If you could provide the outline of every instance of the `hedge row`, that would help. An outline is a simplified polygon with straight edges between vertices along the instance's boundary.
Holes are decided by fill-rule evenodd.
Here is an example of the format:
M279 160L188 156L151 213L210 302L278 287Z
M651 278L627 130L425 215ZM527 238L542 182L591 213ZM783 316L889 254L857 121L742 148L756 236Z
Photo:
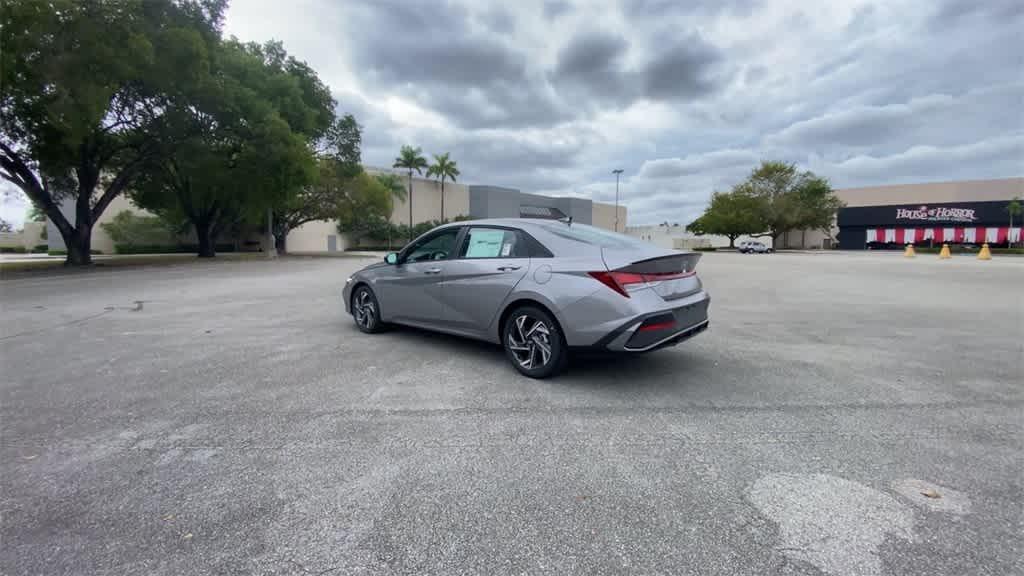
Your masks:
M173 253L198 253L198 244L163 245L131 245L119 244L115 246L115 253L120 254L150 254ZM214 246L216 252L236 252L235 244L218 244Z

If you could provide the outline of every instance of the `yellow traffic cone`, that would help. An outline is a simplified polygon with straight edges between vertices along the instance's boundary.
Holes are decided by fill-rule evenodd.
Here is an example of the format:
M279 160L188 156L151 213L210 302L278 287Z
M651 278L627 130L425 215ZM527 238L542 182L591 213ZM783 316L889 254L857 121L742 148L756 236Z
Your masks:
M940 259L951 259L951 254L950 249L947 243L944 243L940 251L939 256Z
M916 255L915 250L914 252L913 244L907 244L905 250L904 257L909 258L914 258Z
M982 260L991 260L992 256L989 247L987 243L983 243L982 247L977 256L977 259Z

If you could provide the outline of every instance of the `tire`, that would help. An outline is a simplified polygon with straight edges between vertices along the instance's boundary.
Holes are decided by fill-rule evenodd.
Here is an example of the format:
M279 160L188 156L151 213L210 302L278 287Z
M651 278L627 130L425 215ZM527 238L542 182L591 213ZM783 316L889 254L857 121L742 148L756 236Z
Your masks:
M568 361L568 352L564 336L559 326L549 313L535 306L522 306L515 309L507 318L502 330L502 343L508 358L514 367L522 374L531 378L546 378L564 370Z
M378 333L384 330L386 326L380 319L380 306L375 296L370 288L365 285L361 285L352 293L351 308L352 314L358 329L365 333Z

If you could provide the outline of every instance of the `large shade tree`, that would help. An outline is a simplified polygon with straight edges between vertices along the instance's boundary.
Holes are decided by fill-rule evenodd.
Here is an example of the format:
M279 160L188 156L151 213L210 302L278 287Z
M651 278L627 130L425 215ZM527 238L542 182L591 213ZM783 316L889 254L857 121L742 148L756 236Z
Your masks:
M256 222L269 207L288 205L290 198L314 180L317 171L310 142L322 138L333 120L333 101L328 90L308 67L289 58L277 42L265 45L245 44L232 40L223 43L213 55L211 80L189 102L168 112L184 139L134 193L137 203L172 220L184 219L191 223L196 235L199 257L214 257L217 236L227 230L237 230L247 222Z
M799 171L794 164L775 161L765 161L758 166L745 181L735 187L732 192L756 198L760 218L763 224L762 232L774 240L789 230L802 229L812 229L829 230L837 209L843 205L834 194L827 180L809 171Z
M730 248L734 247L736 239L741 236L755 234L764 230L760 214L760 205L758 199L748 194L737 191L731 192L715 192L708 207L702 215L687 226L687 230L698 235L708 234L725 236L729 238L729 244ZM662 223L668 230L668 222Z
M290 232L301 225L318 220L331 220L337 216L342 190L330 180L321 182L319 179L302 187L293 194L288 194L273 209L273 232L277 251L282 254L287 251L286 239ZM340 179L352 179L361 172L361 128L352 115L345 115L334 122L320 143L318 153L318 176L323 173L323 165L331 164L331 169ZM399 183L399 189L404 193L404 189Z
M54 223L67 249L67 265L89 264L92 227L112 201L176 146L175 134L169 131L167 113L183 98L203 85L209 75L209 51L218 38L226 0L122 0L114 3L94 0L51 0L47 2L5 2L0 12L0 176L16 185ZM73 208L63 212L64 203Z
M395 160L393 166L394 168L406 170L408 174L408 198L407 198L409 209L409 241L413 240L412 233L413 226L412 189L412 180L413 172L420 174L428 167L427 160L423 157L421 148L405 145L401 148L399 156Z
M427 170L427 175L435 177L440 183L440 190L441 196L440 200L441 220L445 220L444 202L445 198L444 187L446 179L455 182L460 173L457 167L457 163L451 159L448 152L438 155L434 154L434 162Z

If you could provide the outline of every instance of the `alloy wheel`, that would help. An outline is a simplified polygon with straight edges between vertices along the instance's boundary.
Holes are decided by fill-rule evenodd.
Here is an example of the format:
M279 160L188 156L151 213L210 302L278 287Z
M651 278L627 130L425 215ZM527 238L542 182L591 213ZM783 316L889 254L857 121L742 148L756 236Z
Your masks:
M512 322L507 337L507 346L521 367L530 370L546 366L550 361L552 355L551 334L549 327L541 320L527 315L519 315Z
M363 289L357 296L354 302L353 309L356 322L361 327L368 330L372 328L376 318L376 309L371 295L369 290Z

